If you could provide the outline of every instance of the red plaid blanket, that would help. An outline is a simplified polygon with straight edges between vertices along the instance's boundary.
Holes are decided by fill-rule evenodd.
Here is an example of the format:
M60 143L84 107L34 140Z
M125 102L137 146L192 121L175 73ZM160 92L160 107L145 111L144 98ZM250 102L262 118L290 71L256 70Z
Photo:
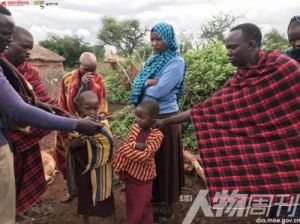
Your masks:
M237 190L241 193L252 194L295 194L300 193L300 93L300 66L293 60L282 54L275 52L269 53L259 52L259 60L258 64L249 68L239 68L234 76L225 84L223 88L206 101L195 106L192 110L192 118L200 154L203 160L210 196L214 196L216 192Z
M14 164L16 180L16 213L18 214L27 208L39 198L47 189L43 166L41 158L39 143L40 140L52 131L39 129L31 127L29 133L25 134L19 131L16 131L10 134L10 138L14 151ZM55 101L52 100L47 93L43 84L42 83L38 73L31 65L26 62L18 66L18 69L23 76L31 85L38 100L45 103L55 104Z

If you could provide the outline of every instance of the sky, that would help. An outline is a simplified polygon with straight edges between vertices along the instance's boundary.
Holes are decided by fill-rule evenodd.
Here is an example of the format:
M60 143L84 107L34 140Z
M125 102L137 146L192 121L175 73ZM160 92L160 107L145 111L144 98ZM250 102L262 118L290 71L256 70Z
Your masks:
M45 0L43 9L38 5L38 1L32 0L21 0L24 2L29 2L30 5L10 6L8 1L4 1L0 0L0 2L6 2L9 10L11 11L17 25L21 26L29 30L33 35L36 43L47 38L47 33L55 33L61 36L75 34L81 36L85 41L93 44L97 44L97 34L101 26L101 18L105 16L113 17L118 20L129 19L137 19L141 22L141 27L150 29L156 22L164 21L172 24L177 34L182 33L199 32L202 24L209 20L215 15L221 13L230 14L234 16L240 16L239 23L247 22L256 23L262 30L264 34L274 28L285 34L290 18L295 15L300 15L300 0L194 0Z

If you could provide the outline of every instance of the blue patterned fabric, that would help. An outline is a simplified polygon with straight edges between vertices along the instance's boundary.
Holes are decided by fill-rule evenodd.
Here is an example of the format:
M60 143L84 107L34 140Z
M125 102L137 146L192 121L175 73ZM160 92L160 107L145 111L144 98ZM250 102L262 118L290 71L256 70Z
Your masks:
M132 86L130 98L130 102L134 105L138 105L141 101L143 92L144 84L146 80L152 77L157 73L170 61L176 57L181 55L177 51L178 48L175 37L175 33L173 27L166 23L162 22L153 26L152 31L158 34L158 35L163 41L165 43L166 49L164 52L158 53L153 53L145 63L144 67L142 69L138 74L134 80ZM179 100L179 97L182 95L183 81L180 86L180 90L177 96L177 100Z

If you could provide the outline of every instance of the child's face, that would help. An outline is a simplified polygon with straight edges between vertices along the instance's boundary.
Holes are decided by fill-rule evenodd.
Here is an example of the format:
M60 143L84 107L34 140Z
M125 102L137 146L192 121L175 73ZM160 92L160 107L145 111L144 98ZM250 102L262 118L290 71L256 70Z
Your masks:
M88 97L84 98L79 106L78 110L79 114L81 117L85 117L89 116L95 118L97 117L97 114L99 106L98 99L94 97Z
M150 129L154 123L154 118L146 111L147 110L143 108L139 106L138 106L135 111L136 119L137 124L138 124L141 129L146 130Z

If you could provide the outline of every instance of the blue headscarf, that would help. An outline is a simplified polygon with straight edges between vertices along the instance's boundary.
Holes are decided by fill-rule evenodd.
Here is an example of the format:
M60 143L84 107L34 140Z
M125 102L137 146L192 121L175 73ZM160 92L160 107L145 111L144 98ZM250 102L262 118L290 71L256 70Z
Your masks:
M134 80L132 86L131 92L130 99L131 104L136 105L140 103L142 96L144 85L147 79L155 76L163 67L165 65L171 60L180 55L176 50L178 49L175 37L175 33L173 27L166 23L162 22L153 26L151 31L157 33L158 35L163 41L166 47L166 51L159 53L153 53L145 63L144 67L142 69L138 74ZM177 95L177 100L179 100L179 97L182 95L183 81L180 86L179 92Z

